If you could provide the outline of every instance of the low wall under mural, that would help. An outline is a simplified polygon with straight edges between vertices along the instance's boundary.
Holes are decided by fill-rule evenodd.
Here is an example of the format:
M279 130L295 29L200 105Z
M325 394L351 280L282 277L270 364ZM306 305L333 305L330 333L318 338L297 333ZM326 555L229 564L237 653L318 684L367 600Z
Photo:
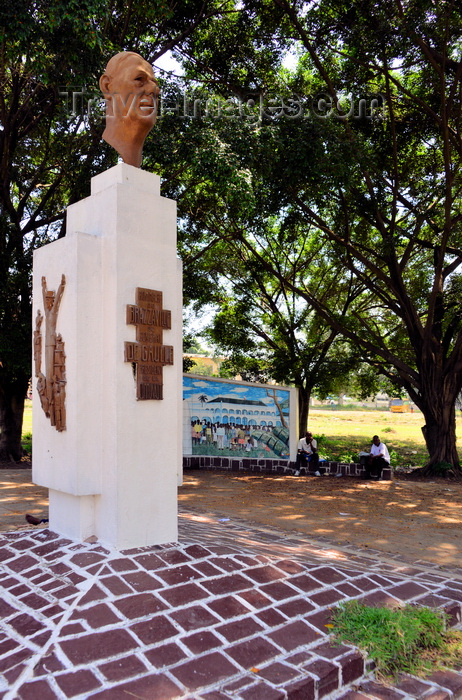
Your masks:
M183 456L183 469L219 470L237 472L249 472L267 474L293 475L297 464L293 461L279 460L268 460L240 459L213 457ZM341 463L332 461L320 460L319 468L323 475L330 476L336 476L340 474L345 477L349 476L364 477L364 467L358 463ZM382 472L382 480L392 480L392 468L384 468ZM301 467L301 476L306 476L306 470Z

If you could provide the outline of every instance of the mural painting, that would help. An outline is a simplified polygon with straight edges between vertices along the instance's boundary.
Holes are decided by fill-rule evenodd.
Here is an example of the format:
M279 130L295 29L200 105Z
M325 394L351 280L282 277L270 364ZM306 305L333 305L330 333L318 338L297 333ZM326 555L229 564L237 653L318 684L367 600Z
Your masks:
M185 430L189 431L188 439L183 442L188 448L183 453L194 455L225 456L244 458L289 459L290 409L290 391L279 387L221 380L186 374L183 378L183 393L185 416Z

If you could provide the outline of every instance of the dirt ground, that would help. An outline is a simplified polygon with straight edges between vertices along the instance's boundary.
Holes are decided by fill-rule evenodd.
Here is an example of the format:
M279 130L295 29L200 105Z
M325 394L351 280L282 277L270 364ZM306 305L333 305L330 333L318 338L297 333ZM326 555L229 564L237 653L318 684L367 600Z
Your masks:
M355 478L274 476L205 471L185 471L183 484L179 489L179 504L192 507L197 513L212 514L218 518L239 518L254 524L277 527L287 531L299 532L314 538L324 537L334 545L352 544L361 549L404 555L407 560L423 560L435 562L441 565L462 565L462 483L447 480L413 481L403 476L390 481L366 482ZM11 464L0 465L0 531L34 528L24 521L25 512L41 517L48 517L47 490L32 483L30 463L23 463L20 468L12 468Z
M409 560L422 560L436 562L442 566L452 564L460 566L462 561L462 483L440 479L425 481L414 481L403 476L392 481L368 482L353 478L244 475L206 471L186 471L179 492L180 504L191 506L197 511L213 513L219 518L241 518L256 524L273 526L289 531L300 532L314 538L325 537L335 545L353 544L363 549L403 555Z

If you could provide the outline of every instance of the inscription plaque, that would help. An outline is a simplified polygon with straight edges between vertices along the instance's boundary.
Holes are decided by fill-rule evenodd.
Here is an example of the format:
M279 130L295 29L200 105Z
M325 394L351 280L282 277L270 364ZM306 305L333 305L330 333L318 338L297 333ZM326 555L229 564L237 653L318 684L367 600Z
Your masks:
M163 400L163 365L173 365L173 346L163 345L163 329L171 329L171 311L162 309L162 292L144 288L136 288L136 304L127 304L126 313L126 324L136 326L136 342L124 342L124 361L136 364L136 396L138 400Z

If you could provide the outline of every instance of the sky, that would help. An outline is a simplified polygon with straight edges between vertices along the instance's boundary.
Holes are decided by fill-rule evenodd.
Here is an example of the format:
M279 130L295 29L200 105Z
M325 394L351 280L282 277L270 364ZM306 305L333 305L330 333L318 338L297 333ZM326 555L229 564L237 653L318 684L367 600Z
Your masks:
M169 51L164 54L153 63L154 69L155 71L156 69L174 73L175 75L182 76L184 73L182 66L174 59L172 52ZM282 64L289 69L295 68L298 60L298 56L295 50L287 52Z
M163 70L168 72L172 72L176 75L183 75L184 72L182 67L174 58L170 51L164 54L153 63L154 71L157 69Z
M197 400L199 396L205 394L209 400L218 396L230 396L236 398L241 397L250 400L258 400L263 402L268 405L274 405L273 398L267 396L264 388L252 385L243 385L219 381L208 381L204 378L203 380L196 377L183 376L183 398ZM276 395L282 400L286 400L289 394L288 390L278 389Z

